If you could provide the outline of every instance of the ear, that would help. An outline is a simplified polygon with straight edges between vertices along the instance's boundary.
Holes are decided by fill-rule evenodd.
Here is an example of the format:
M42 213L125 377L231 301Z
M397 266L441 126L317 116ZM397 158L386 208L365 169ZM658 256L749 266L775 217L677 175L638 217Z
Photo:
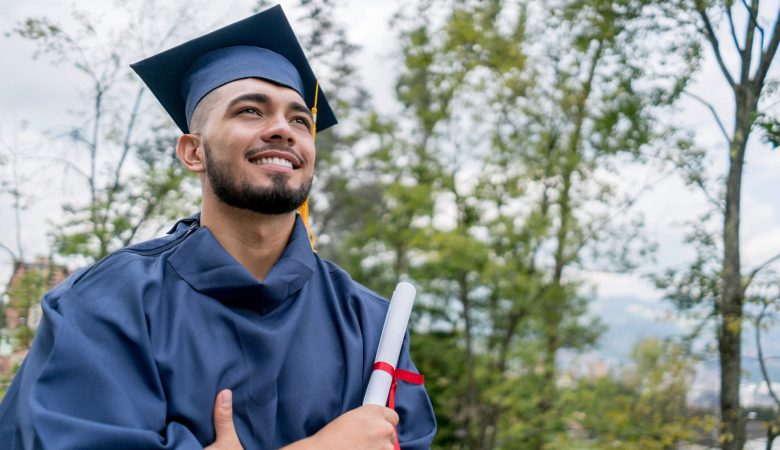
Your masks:
M205 172L205 155L202 146L201 147L202 140L201 136L196 134L183 134L178 141L176 151L178 157L185 167L192 172L199 173Z

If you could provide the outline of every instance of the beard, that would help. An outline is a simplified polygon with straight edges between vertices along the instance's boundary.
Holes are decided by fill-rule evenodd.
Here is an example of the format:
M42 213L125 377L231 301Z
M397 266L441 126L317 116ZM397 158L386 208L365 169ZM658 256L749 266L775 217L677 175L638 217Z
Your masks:
M206 175L217 198L229 206L268 215L277 215L289 213L301 206L308 197L312 182L312 177L295 189L287 185L288 178L286 174L276 173L271 175L272 185L268 187L262 187L254 186L245 180L236 180L227 164L219 162L212 158L210 145L204 139L204 147L206 162Z

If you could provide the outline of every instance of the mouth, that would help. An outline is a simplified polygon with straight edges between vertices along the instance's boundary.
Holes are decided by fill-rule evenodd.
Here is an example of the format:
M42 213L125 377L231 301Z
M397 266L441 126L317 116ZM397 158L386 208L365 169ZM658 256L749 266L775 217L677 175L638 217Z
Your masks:
M300 168L302 164L298 156L288 151L276 150L268 150L264 151L254 152L249 155L248 159L251 164L271 169L280 169L285 171L289 171Z
M262 166L267 165L271 165L278 166L290 169L293 169L293 163L285 159L274 157L264 157L266 158L261 158L249 161L253 164Z

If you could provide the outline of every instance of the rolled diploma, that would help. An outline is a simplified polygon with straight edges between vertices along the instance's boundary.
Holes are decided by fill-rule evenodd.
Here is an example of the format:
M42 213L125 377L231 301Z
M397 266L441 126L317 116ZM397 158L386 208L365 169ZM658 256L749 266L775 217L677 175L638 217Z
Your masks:
M415 287L407 282L399 282L396 287L389 305L374 363L382 361L389 364L396 368L416 293ZM383 406L387 404L388 397L393 377L387 372L380 370L374 370L371 375L362 405L373 404Z

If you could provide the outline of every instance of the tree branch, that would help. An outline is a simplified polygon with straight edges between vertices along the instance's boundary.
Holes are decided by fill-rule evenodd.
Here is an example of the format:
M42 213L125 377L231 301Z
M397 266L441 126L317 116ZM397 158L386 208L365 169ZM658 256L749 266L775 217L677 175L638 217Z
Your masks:
M116 192L119 188L121 172L131 148L131 140L134 128L138 115L145 88L141 86L136 94L134 103L125 133L122 146L122 153L115 169L114 177L114 181L110 192Z
M74 163L64 158L55 156L25 156L26 159L40 159L48 161L52 161L60 163L75 171L79 175L85 178L85 180L89 180L89 175L80 168Z
M742 2L745 7L749 12L749 19L752 21L755 28L759 30L760 34L760 50L764 50L765 30L760 25L757 20L758 12L758 7L757 3L753 9L748 5L746 0L742 0Z
M767 267L780 259L780 252L778 254L770 258L752 270L748 276L743 284L743 289L747 289L752 282L758 274L761 271Z
M686 354L691 355L693 352L693 343L710 324L710 320L717 317L717 313L713 308L704 318L700 318L699 322L695 324L691 332L686 336L684 338Z
M697 11L704 24L704 28L703 33L711 45L718 64L724 76L732 88L736 86L733 78L729 72L727 66L726 66L720 51L719 42L708 16L707 17L706 8L702 7L696 7Z
M726 8L726 13L730 29L731 36L735 46L738 51L742 54L742 49L739 43L733 19L733 14L732 16L731 8Z
M5 250L11 257L14 263L18 262L18 258L15 252L9 247L1 242L0 243L0 249Z
M13 154L12 163L13 182L14 186L11 194L13 198L14 217L15 219L16 242L18 255L18 259L24 261L24 255L21 235L22 231L21 222L21 215L22 207L21 202L22 196L20 186L18 167L16 158L16 154Z
M122 246L124 247L129 245L132 241L140 229L149 219L153 214L159 203L166 194L167 193L163 192L158 196L149 198L143 213L139 219L130 230L130 235L123 239Z
M716 110L713 105L703 98L686 90L685 89L682 93L687 95L696 100L703 105L708 108L715 120L721 132L727 143L731 144L731 138L728 133Z
M705 197L708 202L718 211L722 213L725 211L725 206L722 201L712 194L711 191L705 183L705 180L701 177L696 177L691 180L693 184L700 188L701 192ZM687 167L681 162L679 163L673 160L672 159L672 164L674 164L677 169L684 169Z
M12 271L9 277L2 285L2 289L6 290L10 287L10 283L13 278L14 273L18 267L18 265L22 262L10 248L1 242L0 243L0 249L4 250L11 256L12 260Z
M753 44L755 31L757 23L755 20L752 20L753 15L757 13L757 8L760 0L752 0L751 5L748 5L746 1L742 0L742 4L747 8L748 22L745 33L745 47L740 51L740 55L742 62L740 77L740 84L748 84L750 80L750 68L752 63L753 53Z
M58 133L53 135L55 139L68 139L73 142L83 144L87 150L91 151L93 144L89 140L85 138L83 134L79 128L73 127L68 132Z
M765 299L761 312L756 320L755 327L755 336L758 355L758 359L761 371L769 393L779 408L780 406L780 400L772 388L771 380L768 373L763 355L761 340L761 322L769 305L769 304Z
M753 82L756 87L762 86L764 82L769 69L775 57L778 47L780 44L780 9L779 7L772 34L770 37L770 42L766 49L763 51L757 71Z

